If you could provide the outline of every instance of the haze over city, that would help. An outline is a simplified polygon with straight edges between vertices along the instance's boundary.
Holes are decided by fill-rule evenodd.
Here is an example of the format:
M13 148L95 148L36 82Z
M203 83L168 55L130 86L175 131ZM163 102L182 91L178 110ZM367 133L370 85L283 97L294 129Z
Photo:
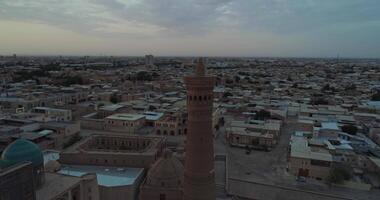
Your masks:
M0 200L380 200L380 0L0 0Z
M339 53L340 57L379 57L380 47L380 14L379 10L380 2L376 0L230 0L103 0L54 1L50 0L1 0L0 5L0 54L39 55L141 55L149 53L160 56L231 56L318 57L336 57Z

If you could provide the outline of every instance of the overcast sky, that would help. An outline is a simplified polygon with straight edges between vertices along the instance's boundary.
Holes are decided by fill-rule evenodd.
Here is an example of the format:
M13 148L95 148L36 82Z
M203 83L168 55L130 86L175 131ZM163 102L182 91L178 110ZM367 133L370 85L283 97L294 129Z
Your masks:
M0 0L0 54L13 54L98 55L139 55L150 54L168 56L253 56L336 57L338 53L343 57L380 57L380 0Z

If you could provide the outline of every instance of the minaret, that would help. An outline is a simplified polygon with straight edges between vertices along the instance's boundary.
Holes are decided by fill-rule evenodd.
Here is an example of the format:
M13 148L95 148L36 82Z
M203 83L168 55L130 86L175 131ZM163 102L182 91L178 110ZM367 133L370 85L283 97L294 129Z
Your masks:
M215 77L206 75L205 67L202 58L199 58L196 70L194 75L186 76L184 79L187 91L188 130L186 141L186 150L184 180L184 200L215 200L215 184L214 161L213 138L212 116L213 104L213 90L215 82Z

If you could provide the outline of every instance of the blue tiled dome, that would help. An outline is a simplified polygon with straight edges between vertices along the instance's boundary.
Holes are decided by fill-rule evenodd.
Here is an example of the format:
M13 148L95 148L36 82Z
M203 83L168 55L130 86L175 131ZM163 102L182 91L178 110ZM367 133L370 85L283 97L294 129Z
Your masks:
M16 163L26 161L32 162L33 166L38 166L43 165L43 155L41 149L34 143L30 141L23 139L19 139L7 146L7 147L3 152L1 156L1 159L12 163Z

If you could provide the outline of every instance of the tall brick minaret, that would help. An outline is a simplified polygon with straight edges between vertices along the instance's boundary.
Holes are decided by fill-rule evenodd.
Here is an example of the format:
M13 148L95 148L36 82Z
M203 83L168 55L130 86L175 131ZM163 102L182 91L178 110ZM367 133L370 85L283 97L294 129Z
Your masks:
M214 162L213 139L212 114L213 106L213 90L215 82L215 77L206 75L205 67L203 63L203 59L200 58L194 75L186 76L184 79L187 91L188 130L186 141L186 149L184 181L184 200L215 200L215 183Z

